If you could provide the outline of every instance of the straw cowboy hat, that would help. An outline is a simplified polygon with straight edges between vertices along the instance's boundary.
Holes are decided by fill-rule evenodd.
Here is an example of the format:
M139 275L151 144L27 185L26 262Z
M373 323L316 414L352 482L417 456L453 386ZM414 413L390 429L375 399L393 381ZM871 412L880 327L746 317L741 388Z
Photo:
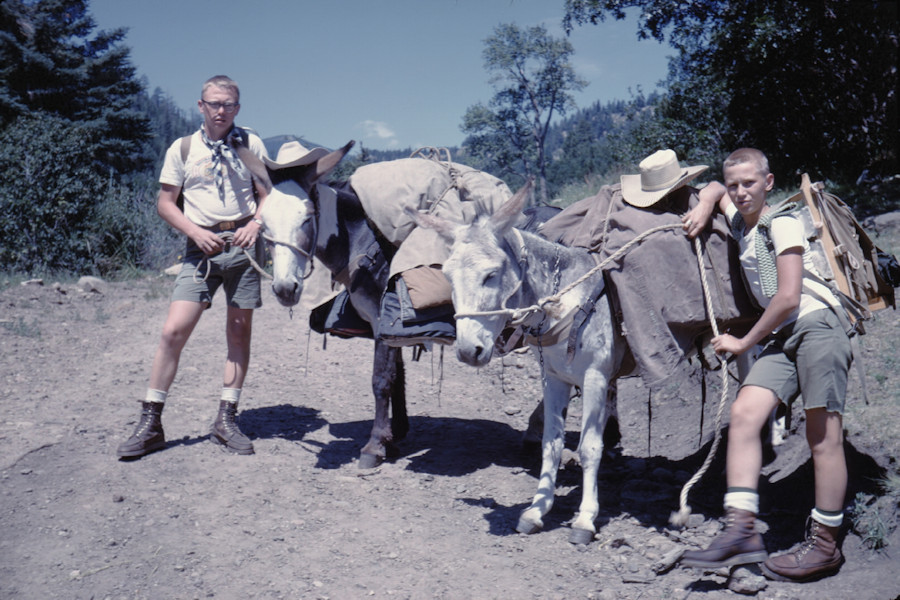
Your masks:
M686 184L709 168L705 165L701 165L684 168L680 167L675 152L670 149L655 152L640 162L640 175L621 175L621 187L624 200L632 206L643 208L651 206L660 200L670 192Z
M329 153L327 149L319 147L310 150L304 147L299 141L294 140L284 143L279 149L275 161L265 156L264 161L269 168L275 170L311 164L318 160Z

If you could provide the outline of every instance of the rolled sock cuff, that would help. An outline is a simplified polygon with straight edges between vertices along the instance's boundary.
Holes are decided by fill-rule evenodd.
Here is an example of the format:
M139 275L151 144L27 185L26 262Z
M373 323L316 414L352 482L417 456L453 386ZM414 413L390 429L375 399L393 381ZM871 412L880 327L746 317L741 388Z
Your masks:
M842 525L843 517L843 512L821 511L815 508L811 512L812 518L823 525L830 527L839 527Z
M164 403L167 399L167 392L165 391L153 389L148 389L146 394L145 401L147 402Z
M222 391L221 400L233 403L237 403L240 398L242 389L238 388L223 388Z
M725 494L724 503L725 508L734 508L751 512L758 515L759 507L759 496L757 492L751 491L730 491Z

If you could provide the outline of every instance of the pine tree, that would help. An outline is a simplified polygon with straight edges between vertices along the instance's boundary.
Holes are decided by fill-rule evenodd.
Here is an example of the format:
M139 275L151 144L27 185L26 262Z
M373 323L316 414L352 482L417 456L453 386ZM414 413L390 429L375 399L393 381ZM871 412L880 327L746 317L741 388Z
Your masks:
M0 114L0 128L7 128L16 118L44 113L77 124L99 168L117 175L147 166L155 157L146 156L141 142L150 136L147 118L133 108L134 98L142 89L129 58L130 49L121 43L128 31L124 28L94 32L96 27L85 0L41 0L34 2L19 0L4 0L0 6Z

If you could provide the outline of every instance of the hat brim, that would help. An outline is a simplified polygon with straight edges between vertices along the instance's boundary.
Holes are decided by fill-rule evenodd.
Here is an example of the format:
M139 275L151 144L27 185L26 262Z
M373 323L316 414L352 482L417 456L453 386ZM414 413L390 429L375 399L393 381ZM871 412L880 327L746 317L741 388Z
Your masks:
M330 152L324 148L318 147L311 150L307 153L295 159L284 162L278 162L267 157L263 158L267 167L273 170L283 169L298 166L302 166L312 164L328 154Z
M704 164L691 167L686 167L681 177L669 187L649 192L642 189L640 175L622 175L620 179L623 198L630 205L641 208L645 208L653 205L674 190L685 185L709 168Z

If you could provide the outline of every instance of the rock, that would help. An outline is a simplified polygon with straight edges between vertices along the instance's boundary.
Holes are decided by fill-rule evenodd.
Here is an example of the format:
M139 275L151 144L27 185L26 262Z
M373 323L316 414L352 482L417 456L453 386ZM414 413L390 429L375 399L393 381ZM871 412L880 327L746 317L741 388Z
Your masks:
M677 564L686 549L679 547L670 551L658 560L651 566L651 570L658 575L665 573L672 569Z
M757 565L739 567L732 571L728 581L728 588L733 592L746 595L754 595L768 587L768 582L762 574Z
M19 285L26 286L41 286L45 285L43 280L38 278L39 279L32 279L24 281Z
M900 210L887 213L867 218L863 222L864 228L880 233L885 230L893 228L900 227Z
M106 282L99 278L91 276L83 276L78 281L78 286L83 292L105 293L107 285Z

